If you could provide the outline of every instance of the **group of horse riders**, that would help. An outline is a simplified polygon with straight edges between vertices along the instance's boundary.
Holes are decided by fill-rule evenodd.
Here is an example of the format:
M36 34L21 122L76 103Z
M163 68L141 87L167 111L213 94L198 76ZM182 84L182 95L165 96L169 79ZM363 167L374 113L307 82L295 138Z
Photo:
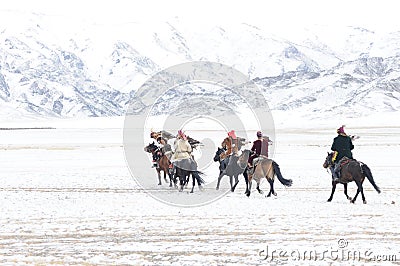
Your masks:
M150 133L150 137L156 140L158 144L158 151L153 154L153 167L157 167L157 161L162 155L166 155L171 162L170 167L171 169L178 162L182 160L188 160L192 162L194 170L197 170L197 165L192 154L193 149L201 143L185 135L184 131L179 130L176 136L166 131L152 132ZM222 141L221 146L225 151L220 156L222 164L228 165L231 156L237 156L242 147L247 143L245 138L237 137L235 131L233 129L227 133L228 136ZM257 161L263 158L268 158L268 146L272 144L272 141L267 136L263 136L262 131L257 131L257 140L254 141L251 149L252 153L248 160L248 170L252 170ZM171 146L168 140L175 138L173 145L174 147L174 153Z
M197 165L192 154L193 150L200 142L189 137L181 130L179 130L176 136L166 131L154 132L150 132L150 137L156 140L158 144L158 149L153 155L153 167L157 167L157 161L165 154L170 162L170 168L173 168L174 163L184 160L188 160L191 164L190 168L197 170ZM168 140L175 138L174 144L174 153L171 146L168 142Z
M237 156L242 147L247 143L245 138L237 137L234 130L231 130L221 144L222 148L226 151L220 155L222 160L221 164L228 166L231 156ZM272 141L267 136L263 136L262 132L258 130L257 134L257 140L254 141L251 149L252 153L248 160L247 168L250 172L253 168L254 170L254 166L261 158L268 158L268 146L272 144Z
M159 145L159 151L153 154L153 167L157 167L157 161L162 155L166 155L171 163L169 168L173 168L174 163L183 160L189 160L193 169L197 171L197 165L192 154L193 150L200 142L189 137L181 130L179 130L176 136L166 131L152 132L150 133L150 137L155 139ZM334 181L338 181L340 177L340 168L349 161L353 159L352 152L354 146L352 142L356 137L347 135L344 130L344 126L342 126L337 129L338 136L334 138L334 139L331 149L334 153L332 160L335 165L332 177ZM257 138L253 143L251 150L252 154L248 160L247 170L250 172L254 170L254 166L261 160L264 158L268 158L268 153L269 147L272 143L268 136L264 136L260 130L256 134ZM235 130L232 130L227 133L228 136L222 141L221 146L224 150L224 152L220 156L222 164L228 167L229 161L231 156L237 156L242 147L247 143L246 139L236 136ZM174 153L168 140L175 138L174 144Z

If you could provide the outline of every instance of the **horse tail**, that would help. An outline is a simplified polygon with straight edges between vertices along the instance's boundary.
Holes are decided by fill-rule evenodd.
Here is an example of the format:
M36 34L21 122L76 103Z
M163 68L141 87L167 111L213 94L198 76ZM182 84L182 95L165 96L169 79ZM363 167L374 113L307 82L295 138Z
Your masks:
M373 186L378 193L381 193L381 191L380 189L376 184L373 178L373 176L369 167L365 164L361 163L361 168L363 172L369 181Z
M292 184L292 180L290 179L286 179L282 176L279 165L274 161L272 161L272 165L275 173L279 181L285 186L290 187Z
M197 181L199 185L202 184L206 183L205 182L203 178L201 176L203 173L199 171L193 171L192 174L193 176Z

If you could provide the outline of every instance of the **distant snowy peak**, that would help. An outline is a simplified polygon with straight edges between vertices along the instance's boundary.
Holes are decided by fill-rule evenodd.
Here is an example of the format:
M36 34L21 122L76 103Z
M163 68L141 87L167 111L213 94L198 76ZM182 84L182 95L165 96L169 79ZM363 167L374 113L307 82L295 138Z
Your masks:
M399 110L400 32L384 35L361 28L351 27L333 28L318 26L289 33L243 23L231 26L211 25L191 25L177 19L161 23L128 23L116 25L102 25L41 15L1 11L0 20L0 105L8 106L5 110L15 109L14 114L63 117L124 115L130 102L135 102L137 112L148 110L148 105L136 100L135 91L147 80L158 71L176 64L198 60L219 62L235 68L257 82L265 92L271 108L278 110L296 110L305 114L320 115L326 112L355 114L356 110L367 112ZM160 103L158 113L169 112ZM150 97L158 97L156 92L149 90ZM177 95L168 95L169 99L174 99Z
M381 58L363 58L353 61L342 63L331 69L315 73L292 72L276 77L268 77L256 80L257 84L262 87L265 91L272 109L289 111L294 110L302 113L320 117L329 116L339 114L348 117L366 115L377 112L400 111L400 56L385 59Z

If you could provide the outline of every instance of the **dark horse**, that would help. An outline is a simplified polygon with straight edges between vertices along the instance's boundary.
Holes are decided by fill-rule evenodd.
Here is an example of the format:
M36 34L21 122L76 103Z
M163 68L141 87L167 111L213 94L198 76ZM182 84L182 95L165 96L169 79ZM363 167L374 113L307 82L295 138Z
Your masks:
M231 191L234 192L235 189L239 181L238 177L241 173L244 176L246 184L246 192L247 194L248 180L246 171L246 165L243 167L239 166L238 161L240 156L236 156L232 155L226 159L222 160L221 161L220 155L225 152L225 149L219 147L213 159L216 163L218 161L220 164L219 168L220 172L219 175L216 189L218 190L220 185L221 178L225 175L229 176L230 178ZM235 182L233 185L233 178L235 178ZM248 159L249 154L246 158Z
M192 176L193 184L192 188L190 192L191 193L193 193L195 185L195 183L196 179L200 190L203 190L202 186L205 182L202 178L201 176L203 173L197 170L197 165L194 160L190 159L184 159L179 161L174 162L175 174L175 178L179 176L180 186L179 191L182 192L184 187L188 182L189 178L189 174L190 175Z
M162 154L160 158L158 160L158 165L156 169L158 176L159 181L158 185L161 185L161 171L165 172L164 173L164 178L165 182L168 182L166 178L167 173L168 174L170 181L170 187L172 187L172 183L174 183L176 187L176 179L172 174L169 167L170 163L170 162L168 158L165 154ZM145 151L152 154L154 158L155 153L160 152L158 151L159 147L158 146L154 144L154 141L144 148Z
M352 159L348 163L343 165L341 168L339 181L332 181L332 191L328 201L329 202L331 201L336 188L336 184L340 183L344 184L346 198L352 203L355 203L357 196L361 192L363 203L366 204L365 196L364 195L363 188L362 184L366 177L373 186L378 193L381 193L380 188L376 185L371 172L370 168L365 164L361 162ZM353 199L347 195L347 183L352 182L354 180L357 186L357 190L356 194ZM332 161L333 152L328 154L323 165L324 168L329 168L333 174L334 169L334 165Z
M248 183L248 187L246 195L250 196L252 180L254 179L257 183L257 189L260 194L264 193L259 187L261 179L265 177L268 181L270 185L270 190L267 197L271 197L271 194L275 196L277 195L274 190L274 180L275 174L279 181L285 186L289 187L293 184L291 179L286 179L282 176L279 165L273 160L266 158L262 158L255 167L253 173L249 174L248 177L249 182ZM247 161L248 155L243 154L250 154L251 150L244 150L242 156L238 159L241 166L247 165Z

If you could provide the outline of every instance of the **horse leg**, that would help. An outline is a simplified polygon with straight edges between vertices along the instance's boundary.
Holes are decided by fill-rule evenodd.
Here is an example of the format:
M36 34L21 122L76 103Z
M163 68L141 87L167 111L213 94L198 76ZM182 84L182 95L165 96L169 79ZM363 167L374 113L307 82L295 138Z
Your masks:
M164 179L167 184L168 180L167 182L167 176L166 178L167 174L165 168L163 171L164 175Z
M355 203L357 197L360 192L361 192L363 203L366 204L366 202L363 190L362 183L358 181L357 183L356 181L357 187L358 187L357 192L353 200L351 200L351 203Z
M249 194L250 196L249 191L249 181L248 176L246 170L243 172L243 174L245 181L246 185L246 189L245 194L247 195Z
M252 179L249 179L248 184L248 192L247 190L246 196L249 197L251 193L252 181Z
M221 179L223 176L224 175L222 171L221 170L219 177L218 178L216 190L219 190L220 183Z
M257 180L257 187L256 188L259 193L261 194L265 193L260 189L259 185L260 187L260 180Z
M336 188L336 182L332 181L332 191L330 196L328 200L326 201L331 202Z
M191 177L192 175L192 188L190 192L191 193L193 193L195 185L195 181L196 181L194 176L193 175L192 173Z
M179 176L179 180L180 184L179 192L182 192L184 188L184 178L186 177L183 177Z
M272 190L272 194L275 196L277 196L277 194L274 190L274 180L273 178L271 182Z
M354 203L355 203L357 197L360 191L359 192L359 188L357 188L357 190L356 194L352 200L349 202Z
M357 190L356 194L352 200L349 202L354 203L355 203L356 199L362 188L362 185L360 184L361 183L355 180L357 186Z
M238 181L238 176L234 175L229 176L230 178L231 193L232 192L234 192L236 185L237 187ZM235 184L233 184L233 178L235 178Z
M234 192L234 191L236 187L239 182L239 178L238 175L235 175L235 183L231 191Z
M173 180L175 189L176 188L178 188L177 181L178 181L176 175L173 175Z
M159 170L157 170L158 178L159 182L158 185L161 185L161 174Z
M363 204L366 204L367 203L364 195L362 184L361 185L361 194L362 196Z
M177 182L178 182L176 173L174 168L173 168L169 170L172 170L170 171L169 172L169 173L172 178L174 185L175 188L178 188Z
M190 180L190 173L184 176L185 178L184 182L185 188L187 188Z
M169 187L172 187L173 179L173 178L169 171L168 172L168 178L169 176L170 183Z
M342 184L344 185L344 194L345 194L347 199L351 201L352 199L352 198L348 196L347 189L348 186L347 183Z
M272 193L273 189L273 184L270 179L267 179L270 185L270 190L266 197L270 197Z
M270 191L267 196L268 197L272 196L271 195L271 194L275 196L277 196L277 194L274 190L274 180L270 179L267 179L270 185Z

